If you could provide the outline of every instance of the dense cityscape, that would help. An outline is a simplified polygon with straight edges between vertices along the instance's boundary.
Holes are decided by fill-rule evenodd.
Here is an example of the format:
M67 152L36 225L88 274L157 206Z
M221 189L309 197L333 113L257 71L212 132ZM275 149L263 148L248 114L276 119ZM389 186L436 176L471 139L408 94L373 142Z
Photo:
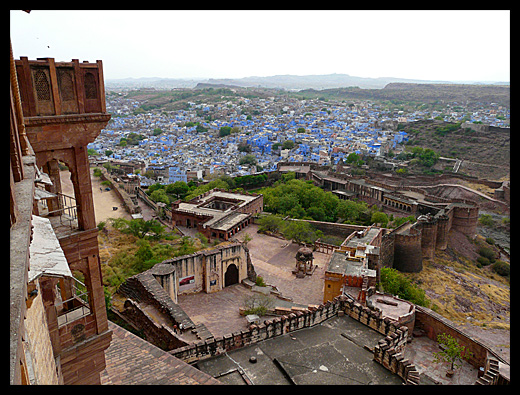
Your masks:
M87 146L98 160L111 160L142 161L147 169L163 170L160 181L165 184L194 179L210 179L221 175L240 176L265 171L274 171L279 161L314 162L325 165L335 164L341 159L345 160L350 153L382 159L395 156L403 150L403 144L408 140L407 133L399 129L399 125L423 119L439 119L449 122L483 123L494 126L507 126L509 122L509 109L501 106L483 106L468 110L461 105L447 105L444 109L428 111L419 109L412 111L385 108L369 101L356 102L346 101L301 100L284 96L273 96L266 99L240 97L232 101L225 97L218 103L200 103L188 102L188 109L167 112L161 110L137 111L143 103L128 97L124 94L112 92L107 95L107 111L112 113L112 119L96 140ZM156 181L145 178L144 171L141 175L141 186L147 186Z

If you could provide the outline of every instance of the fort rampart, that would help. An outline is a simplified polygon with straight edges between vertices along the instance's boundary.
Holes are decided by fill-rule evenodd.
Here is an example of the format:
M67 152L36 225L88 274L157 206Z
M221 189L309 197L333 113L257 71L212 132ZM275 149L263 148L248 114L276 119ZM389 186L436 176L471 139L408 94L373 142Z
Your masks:
M394 238L394 253L393 268L403 272L420 272L422 269L422 260L423 254L421 246L422 236L421 231L414 228L411 228L408 232L402 233L395 233Z
M259 342L274 337L319 324L327 319L339 314L345 314L384 335L386 337L380 340L374 349L374 360L401 377L407 384L417 384L419 376L415 366L403 358L402 353L406 344L409 332L406 326L402 326L388 318L383 318L380 312L371 310L364 306L343 296L337 296L334 300L305 311L296 311L290 314L266 320L262 323L250 325L249 329L240 331L227 335L211 338L170 351L169 353L186 362L191 363Z

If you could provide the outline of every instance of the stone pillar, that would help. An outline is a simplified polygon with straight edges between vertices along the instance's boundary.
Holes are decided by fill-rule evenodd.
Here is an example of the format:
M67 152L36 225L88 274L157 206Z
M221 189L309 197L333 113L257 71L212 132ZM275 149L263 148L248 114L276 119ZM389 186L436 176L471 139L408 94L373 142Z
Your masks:
M75 168L71 168L71 177L75 195L76 203L78 206L78 225L80 230L88 230L96 227L94 207L93 203L92 190L88 157L86 146L82 146L78 147L73 147L76 165Z
M57 160L53 159L45 164L43 167L43 171L48 174L51 181L54 185L46 185L45 188L47 191L52 193L57 194L62 192L61 184L60 173ZM50 211L58 210L62 208L59 197L57 197L47 200L49 212ZM60 215L60 213L57 213L53 215Z
M89 302L91 310L95 316L96 320L97 332L99 334L107 330L108 330L108 323L105 304L104 293L99 262L99 258L97 255L87 256L88 274L85 279L87 288L89 291Z

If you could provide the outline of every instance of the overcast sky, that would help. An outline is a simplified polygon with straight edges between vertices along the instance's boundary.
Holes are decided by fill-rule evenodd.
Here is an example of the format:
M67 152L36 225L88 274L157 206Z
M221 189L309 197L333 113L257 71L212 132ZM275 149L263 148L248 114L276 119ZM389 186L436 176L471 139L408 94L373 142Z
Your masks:
M390 77L458 81L510 81L510 11L504 11L274 11L143 11L45 11L33 10L28 14L22 11L11 11L10 35L15 58L27 55L31 60L40 57L52 57L59 61L69 61L74 58L91 61L103 60L105 79L135 77L192 78L233 78L286 74L301 75L341 73L364 77Z

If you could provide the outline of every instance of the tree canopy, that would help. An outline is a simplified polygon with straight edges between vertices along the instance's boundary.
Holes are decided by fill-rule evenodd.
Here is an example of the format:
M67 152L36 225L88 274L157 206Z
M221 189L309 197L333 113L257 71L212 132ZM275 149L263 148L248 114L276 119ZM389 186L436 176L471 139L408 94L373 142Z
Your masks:
M318 221L335 222L339 219L345 222L353 223L360 222L364 223L371 220L370 215L367 219L362 213L368 213L369 209L365 202L357 202L346 200L341 200L331 192L327 192L318 187L313 185L311 181L298 180L294 178L294 173L283 174L282 181L276 182L274 187L264 188L260 191L264 197L264 210L274 214L288 215L293 218L300 219L309 219Z

